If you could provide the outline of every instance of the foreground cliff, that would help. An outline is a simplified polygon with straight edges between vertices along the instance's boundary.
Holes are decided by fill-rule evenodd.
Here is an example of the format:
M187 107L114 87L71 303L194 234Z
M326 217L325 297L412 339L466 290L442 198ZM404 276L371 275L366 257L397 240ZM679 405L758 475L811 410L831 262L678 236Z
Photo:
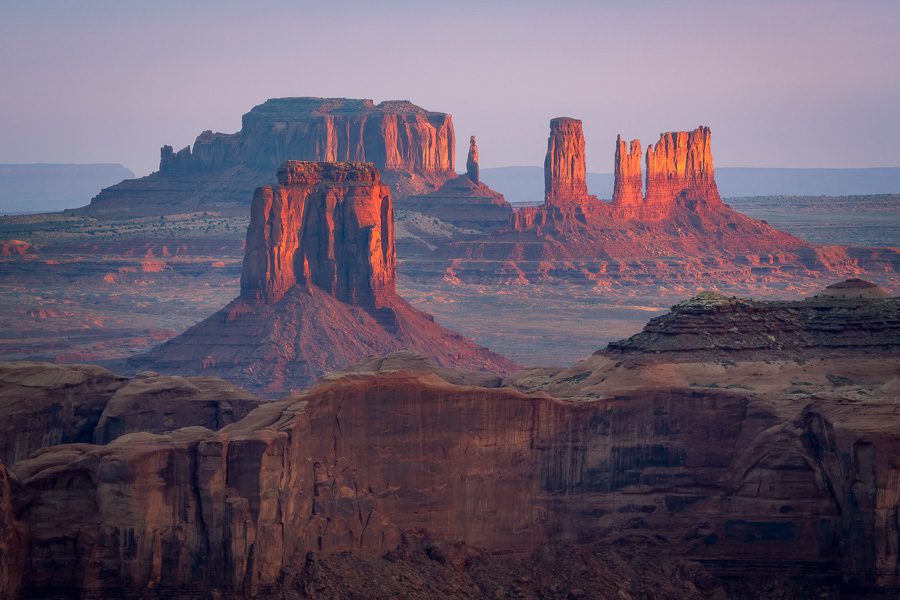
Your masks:
M46 449L0 473L0 547L18 548L0 571L0 589L15 590L24 597L46 597L74 590L88 597L296 597L363 596L460 597L527 594L545 598L643 595L679 598L797 596L836 598L849 593L888 593L900 589L897 512L900 508L900 421L896 418L900 349L900 299L818 298L792 303L756 304L748 317L746 301L705 295L679 305L641 334L566 369L534 369L516 374L501 388L479 387L410 353L371 361L325 379L304 395L262 405L245 418L218 431L194 426L166 434L130 433L104 446L66 444ZM736 330L743 333L765 332L761 339L785 352L769 356L745 354L728 345ZM691 353L646 335L687 338ZM700 341L690 335L685 320L710 332ZM827 349L816 336L825 329L837 332ZM777 327L791 313L796 326Z
M106 189L93 199L86 212L100 216L107 213L124 214L164 214L197 210L241 210L255 188L266 183L272 171L287 160L339 162L369 162L376 165L397 194L421 193L435 188L454 176L455 139L451 115L426 110L407 101L385 101L376 105L370 100L301 97L271 99L255 107L242 117L242 130L233 134L202 132L192 145L175 152L171 146L162 147L159 171L147 177L126 181Z
M254 193L241 278L241 295L219 312L148 353L129 360L128 367L174 373L200 373L220 376L250 389L276 394L303 389L323 374L373 355L406 349L418 350L444 366L464 367L506 373L517 365L434 323L432 318L414 309L396 293L396 263L392 195L374 167L366 163L320 163L289 161L278 170L278 185L261 187Z

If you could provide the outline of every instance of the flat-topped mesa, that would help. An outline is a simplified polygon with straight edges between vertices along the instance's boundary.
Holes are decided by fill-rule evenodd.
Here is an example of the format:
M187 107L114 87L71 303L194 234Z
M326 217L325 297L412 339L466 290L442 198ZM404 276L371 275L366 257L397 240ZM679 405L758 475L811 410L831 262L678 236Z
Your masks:
M614 170L614 189L612 201L612 206L621 217L632 218L638 216L643 202L642 190L643 186L641 170L641 143L637 139L627 142L618 135L616 141L616 146Z
M646 161L646 191L645 204L651 209L658 207L667 208L679 201L689 208L696 209L702 205L713 206L721 203L714 177L710 129L703 125L690 132L670 132L661 134L658 143L647 148Z
M253 198L241 279L241 295L244 299L267 304L277 303L291 287L299 284L314 285L348 304L377 308L396 292L396 262L393 223L393 206L389 188L381 182L378 170L370 163L332 163L288 161L278 169L278 185L258 188Z
M551 120L547 152L544 165L545 187L545 204L559 206L571 203L579 203L589 197L586 183L585 142L581 120L567 117L559 117Z
M178 161L171 161L171 151L163 147L160 174L181 174L172 167L184 168L187 164L195 172L226 168L240 164L261 168L274 168L287 160L372 162L381 170L395 170L423 175L432 174L453 175L455 144L451 114L427 111L407 101L386 101L376 105L370 100L304 97L270 99L243 115L241 131L232 135L205 131L198 136L191 151L177 153Z
M466 166L466 176L474 183L479 183L478 147L475 136L471 136Z

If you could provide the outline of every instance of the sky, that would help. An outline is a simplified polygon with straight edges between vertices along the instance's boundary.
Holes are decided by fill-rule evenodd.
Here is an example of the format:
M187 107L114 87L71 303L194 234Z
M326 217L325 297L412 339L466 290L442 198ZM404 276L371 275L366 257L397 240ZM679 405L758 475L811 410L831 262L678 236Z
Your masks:
M588 171L611 172L616 134L653 143L661 132L711 126L716 166L775 167L900 167L900 4L897 0L735 1L670 0L617 2L448 1L282 1L0 0L0 163L59 162L119 162L141 175L157 169L160 145L186 146L204 129L233 133L240 128L241 115L268 98L294 96L407 99L425 108L453 114L457 138L457 169L464 165L467 136L477 135L482 167L542 164L551 117L572 116L584 120Z

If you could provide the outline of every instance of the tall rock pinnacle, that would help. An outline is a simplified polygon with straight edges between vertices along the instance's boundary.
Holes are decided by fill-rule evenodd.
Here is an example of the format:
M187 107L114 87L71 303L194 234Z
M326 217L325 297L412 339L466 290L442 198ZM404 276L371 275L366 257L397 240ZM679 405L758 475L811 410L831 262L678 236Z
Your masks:
M389 188L381 182L377 169L370 163L329 163L288 161L278 169L278 185L259 188L253 198L241 282L241 296L246 299L271 304L279 301L290 288L297 284L315 285L345 303L369 307L381 306L385 297L395 292L396 264L393 228L393 207Z
M479 183L478 147L475 136L471 136L469 150L466 165L467 170L466 173L467 177L474 183Z
M612 201L613 206L624 216L635 216L643 203L642 190L641 163L642 154L640 140L633 140L628 143L617 135L614 171L614 189Z
M544 165L545 187L545 200L546 204L559 205L574 201L580 201L588 196L586 181L585 152L585 142L581 120L565 117L551 119L547 153Z

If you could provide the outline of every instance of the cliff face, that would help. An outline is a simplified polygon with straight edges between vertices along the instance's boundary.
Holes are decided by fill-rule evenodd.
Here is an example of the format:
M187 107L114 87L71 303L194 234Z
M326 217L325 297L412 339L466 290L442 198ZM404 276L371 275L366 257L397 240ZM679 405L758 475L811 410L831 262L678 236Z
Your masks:
M613 207L619 211L623 216L637 216L643 203L641 167L641 145L639 140L633 140L628 144L617 135L614 168L614 188L612 202Z
M304 388L326 372L357 362L367 356L405 349L417 350L443 366L461 366L505 373L517 365L436 324L430 316L418 312L396 294L396 259L392 197L373 165L364 163L317 163L289 161L278 170L278 185L260 188L254 196L241 279L241 295L222 310L146 354L128 360L129 369L151 369L165 373L217 375L252 389L276 395Z
M549 205L564 205L571 202L577 203L587 198L585 155L585 142L581 120L565 117L551 119L547 153L544 164L545 186L545 202Z
M478 184L479 180L478 149L475 136L470 136L470 143L466 165L466 175L473 183Z
M656 144L648 147L646 157L646 203L651 206L665 206L673 204L677 199L690 207L697 207L703 204L711 206L721 204L714 177L710 129L704 125L690 132L677 132L663 133Z
M314 163L289 161L278 169L278 185L260 188L254 195L241 280L241 296L271 304L278 302L291 287L300 284L315 285L347 303L375 308L384 306L388 296L395 294L396 263L393 226L393 205L388 187L381 183L379 174L370 163Z
M181 163L188 163L197 171L223 169L240 163L270 170L289 160L340 162L371 162L381 170L397 170L421 174L444 174L453 171L455 143L451 115L427 111L407 101L386 101L376 105L370 100L303 98L269 99L243 116L241 131L235 134L204 132L196 139L192 152L167 157L165 150L160 165L160 174L174 174Z
M269 182L272 172L287 160L374 163L396 196L425 193L435 189L454 176L455 138L450 114L428 111L406 101L385 101L376 105L370 100L313 98L279 98L266 101L243 116L241 131L231 134L203 131L192 145L176 152L169 146L162 147L159 171L143 178L127 180L103 190L82 210L92 215L155 215L200 210L220 210L245 211L246 203L256 188Z

